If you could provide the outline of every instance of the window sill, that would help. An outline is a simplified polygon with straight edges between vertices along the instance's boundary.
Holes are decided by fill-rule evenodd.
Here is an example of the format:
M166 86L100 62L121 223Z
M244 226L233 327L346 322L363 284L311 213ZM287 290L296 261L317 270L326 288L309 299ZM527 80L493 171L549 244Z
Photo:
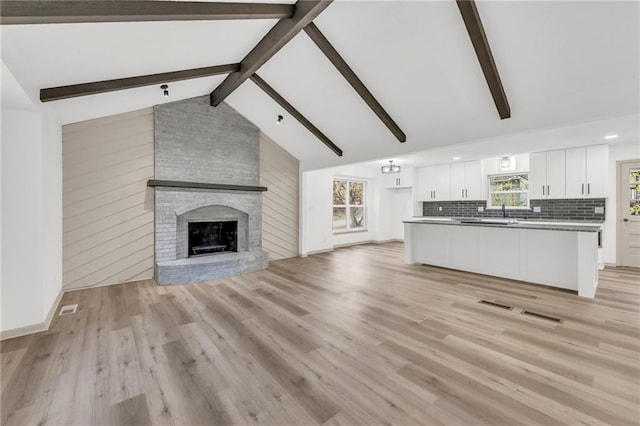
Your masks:
M350 230L340 231L333 231L333 235L354 234L352 233L363 233L368 232L368 229L359 229L355 230L349 229Z

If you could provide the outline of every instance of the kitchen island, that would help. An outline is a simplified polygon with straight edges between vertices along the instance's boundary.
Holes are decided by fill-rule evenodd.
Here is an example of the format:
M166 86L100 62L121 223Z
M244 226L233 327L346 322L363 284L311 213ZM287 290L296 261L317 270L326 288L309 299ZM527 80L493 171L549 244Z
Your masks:
M405 221L405 264L427 264L512 279L577 291L580 297L594 298L598 280L598 232L602 227L593 223L578 226L559 223L555 224L528 222L518 222L514 220L486 219L414 219Z

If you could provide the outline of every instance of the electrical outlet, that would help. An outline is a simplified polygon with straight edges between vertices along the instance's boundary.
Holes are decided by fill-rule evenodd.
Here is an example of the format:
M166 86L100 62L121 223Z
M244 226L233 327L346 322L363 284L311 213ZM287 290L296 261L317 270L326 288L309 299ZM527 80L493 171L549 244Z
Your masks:
M604 207L595 207L595 213L598 214L604 214Z
M442 212L443 209L442 206L439 206L438 208L439 212Z
M484 207L480 206L477 208L478 213L479 212L484 212Z
M540 213L541 211L541 207L539 206L534 206L533 208L533 212L536 213Z

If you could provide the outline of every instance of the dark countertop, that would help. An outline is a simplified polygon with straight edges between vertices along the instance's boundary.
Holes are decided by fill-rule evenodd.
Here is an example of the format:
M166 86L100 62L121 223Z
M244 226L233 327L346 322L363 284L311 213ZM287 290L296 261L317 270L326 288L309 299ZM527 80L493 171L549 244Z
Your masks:
M461 226L477 226L522 229L553 230L559 231L582 232L599 232L602 228L603 224L592 223L578 224L577 225L559 222L557 223L544 222L538 223L524 220L515 222L508 223L504 222L500 219L486 219L480 220L469 218L444 218L440 219L420 218L416 218L403 221L403 223L428 224L450 225Z

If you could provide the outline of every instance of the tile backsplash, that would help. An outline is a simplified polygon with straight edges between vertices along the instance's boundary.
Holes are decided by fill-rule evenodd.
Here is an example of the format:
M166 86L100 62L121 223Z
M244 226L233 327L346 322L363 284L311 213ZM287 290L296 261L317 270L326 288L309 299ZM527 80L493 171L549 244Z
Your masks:
M577 221L604 222L606 198L596 198L590 199L580 198L574 199L530 200L530 209L523 210L517 209L507 209L508 217L523 219L535 219ZM502 217L502 211L498 209L486 210L487 205L486 201L445 201L441 202L423 202L423 216L469 217ZM603 213L595 213L596 207L600 207ZM540 212L534 212L534 207L540 207ZM483 213L478 211L478 207L484 207Z

